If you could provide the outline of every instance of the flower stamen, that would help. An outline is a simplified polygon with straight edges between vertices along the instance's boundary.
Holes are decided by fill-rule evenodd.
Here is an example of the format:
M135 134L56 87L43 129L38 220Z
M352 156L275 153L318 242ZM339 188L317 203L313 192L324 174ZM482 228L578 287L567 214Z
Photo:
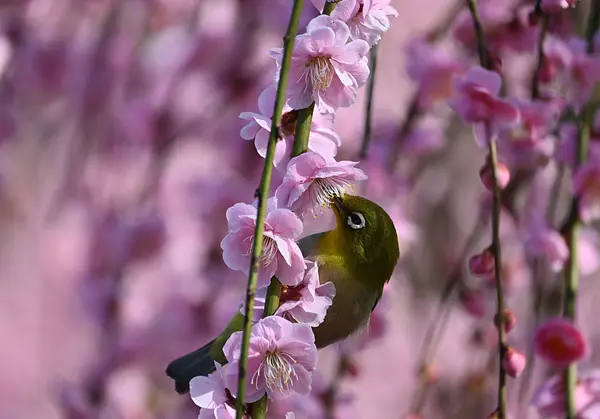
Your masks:
M274 239L263 235L263 245L261 253L259 260L261 264L265 267L270 265L274 259L277 254L278 250L278 246ZM254 240L254 235L244 238L244 242L248 244L248 247L244 255L247 256L251 255L252 251L252 244Z
M327 89L331 85L335 71L329 57L315 57L309 61L306 65L309 69L306 74L310 79L311 84L314 90L321 92Z

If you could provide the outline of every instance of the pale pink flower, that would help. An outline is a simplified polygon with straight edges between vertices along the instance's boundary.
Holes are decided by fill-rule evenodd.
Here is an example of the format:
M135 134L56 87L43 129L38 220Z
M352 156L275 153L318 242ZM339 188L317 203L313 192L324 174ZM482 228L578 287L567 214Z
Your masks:
M582 333L570 320L562 318L557 318L548 320L538 327L534 334L533 343L535 352L552 365L559 368L564 367L583 358L587 352L587 343Z
M287 171L282 183L274 193L281 206L289 208L303 218L309 212L316 216L319 207L326 208L330 206L332 198L344 195L353 184L367 178L363 171L355 167L358 162L344 161L338 162L333 159L329 159L314 152L308 152L300 155L289 161Z
M575 194L579 197L579 210L581 219L585 222L588 223L594 220L600 219L600 159L591 159L576 170L573 180Z
M485 69L479 66L473 66L462 77L453 76L454 92L448 103L466 123L478 124L475 131L480 144L486 144L496 133L501 128L516 124L520 118L519 110L511 103L498 97L502 81L499 74ZM481 135L480 130L487 131Z
M514 99L509 100L519 109L521 117L519 124L499 131L498 145L500 156L512 167L531 169L547 164L553 154L555 139L552 134L560 113L560 107L552 102L533 101L533 102Z
M546 38L543 46L545 57L543 70L547 75L545 82L554 81L563 92L567 99L574 103L575 106L580 106L588 100L596 83L600 80L600 58L597 54L591 55L586 52L586 42L582 39L574 37L566 41L554 35L550 34Z
M457 58L455 54L443 47L428 42L421 38L415 38L410 41L405 48L406 60L406 72L411 79L417 83L418 87L418 103L420 108L425 109L430 107L439 102L446 101L451 95L453 90L452 85L453 76L461 74L466 71L466 67L465 63Z
M250 339L247 374L248 378L246 401L251 402L257 401L266 393L270 399L282 399L293 393L308 395L311 389L312 374L315 370L317 362L317 349L314 342L314 336L311 326L299 323L295 324L279 316L268 316L252 326L252 333ZM230 365L226 379L230 389L236 389L242 338L242 332L234 332L225 344L223 351Z
M564 376L561 374L553 377L545 382L537 388L530 404L538 410L539 415L545 419L561 419L565 417L565 408L566 404L565 395ZM600 406L600 369L586 371L579 371L577 379L577 384L574 393L575 408L577 417L583 419L594 419L598 417Z
M267 203L267 213L264 226L263 244L258 275L258 287L268 286L272 277L276 276L283 285L297 285L302 279L306 267L302 253L296 242L302 231L302 222L290 209L278 208L276 198L270 198ZM224 262L231 269L248 273L256 224L257 209L256 202L252 205L238 203L228 209L226 213L229 228L229 232L221 243Z
M224 382L224 368L219 364L215 362L216 371L208 376L198 376L193 378L190 382L190 395L194 403L201 408L198 419L232 419L236 417L235 405L235 401L228 391ZM229 366L224 367L229 369Z
M539 257L543 258L548 261L551 269L555 272L560 272L563 268L569 256L569 250L564 238L558 231L547 228L539 228L533 227L525 239L525 249L529 256L534 258Z
M357 40L360 39L366 41L371 47L377 44L380 40L383 33L389 30L391 26L389 18L398 16L397 10L391 6L391 0L344 0L339 2L331 14L332 17L344 22L348 25L351 35L351 39Z
M272 85L263 91L258 98L258 107L260 113L244 112L240 114L240 118L249 121L240 131L241 137L246 140L254 140L257 153L265 159L271 128L271 117L275 99L276 87ZM324 115L314 112L308 143L308 149L328 157L335 157L342 140L333 130L333 115ZM274 166L279 170L284 171L290 159L295 132L298 113L286 104L283 109L281 125L281 132L283 139L277 141L274 159Z
M309 260L305 260L307 267L303 281L295 286L283 286L280 297L280 306L274 314L288 319L288 320L306 324L315 327L322 323L335 295L335 286L331 281L321 285L319 281L318 265L314 262ZM254 306L253 321L256 322L262 318L266 299L267 288L260 288L256 293ZM241 312L243 313L245 305L242 304Z
M527 360L523 354L511 347L508 347L504 355L503 361L503 365L506 372L510 377L516 378L520 376L525 369Z
M307 32L296 37L290 71L290 80L287 93L289 97L289 105L295 109L307 108L314 101L320 113L332 113L339 107L348 107L356 101L358 93L358 88L365 84L369 74L369 69L366 55L369 50L368 42L361 40L355 40L347 43L350 33L348 26L344 23L329 16L321 15L312 20L307 26ZM283 51L280 47L270 51L271 56L276 59L280 68Z

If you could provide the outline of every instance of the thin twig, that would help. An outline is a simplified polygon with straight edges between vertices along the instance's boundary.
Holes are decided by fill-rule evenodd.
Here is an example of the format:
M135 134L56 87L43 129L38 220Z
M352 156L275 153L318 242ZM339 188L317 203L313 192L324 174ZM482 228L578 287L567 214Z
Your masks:
M363 137L359 155L360 159L366 159L368 153L368 149L372 133L372 115L373 103L375 80L375 76L377 64L377 55L378 45L376 45L371 48L370 55L370 77L367 89L367 97L365 113L365 120Z
M502 279L502 264L500 240L500 215L502 203L501 198L501 191L498 182L498 156L496 142L488 132L486 136L489 141L489 156L492 169L493 196L492 217L492 243L491 247L494 258L494 273L496 286L497 302L497 316L498 322L497 326L499 342L498 345L498 362L499 366L498 381L498 405L497 409L498 415L498 419L506 419L506 373L503 361L507 349L506 342L506 334L504 322L504 299ZM477 41L477 47L480 63L482 67L490 69L490 63L483 30L479 17L477 6L475 0L467 0L467 5L471 13Z
M257 282L260 255L262 251L262 247L267 199L270 187L276 143L280 136L280 128L282 112L285 101L285 93L287 85L294 43L303 6L303 0L294 0L294 3L287 31L283 39L284 48L279 80L272 118L271 130L260 184L257 194L258 203L257 210L256 228L252 247L251 262L246 295L243 331L238 377L238 387L236 405L236 419L242 419L245 413L244 409L246 382L246 376L250 337L252 324L251 319L251 314L254 308L254 300Z

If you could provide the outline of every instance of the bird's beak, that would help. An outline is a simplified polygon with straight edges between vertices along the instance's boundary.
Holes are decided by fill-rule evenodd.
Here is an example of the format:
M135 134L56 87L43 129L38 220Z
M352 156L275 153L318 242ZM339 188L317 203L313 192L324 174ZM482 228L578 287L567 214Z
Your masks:
M337 196L332 199L332 202L334 211L340 215L342 215L344 212L345 206L344 206L342 198L341 198Z

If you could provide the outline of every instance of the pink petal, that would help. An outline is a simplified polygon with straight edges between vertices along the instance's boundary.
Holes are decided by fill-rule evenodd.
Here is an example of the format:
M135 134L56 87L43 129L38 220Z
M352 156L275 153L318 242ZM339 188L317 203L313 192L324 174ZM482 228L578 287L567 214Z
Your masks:
M357 0L344 0L339 3L331 14L331 17L338 19L344 22L352 19L357 13L359 9L359 5Z
M223 259L226 266L233 270L238 270L246 272L249 268L250 260L249 256L246 256L245 253L248 249L248 242L244 241L249 237L246 231L237 231L239 232L230 233L222 240L221 247L223 250Z
M298 217L293 212L288 209L281 208L267 214L266 220L272 227L274 234L291 239L295 239L301 235L302 231L302 223Z
M241 139L242 138L246 140L254 140L255 137L259 130L261 129L259 125L253 121L243 126L240 132Z
M227 209L226 213L226 217L228 224L229 230L237 230L248 226L248 223L244 221L240 221L242 216L246 216L256 218L257 213L256 208L250 205L243 203L237 203L231 207Z
M465 81L481 85L489 91L493 95L497 95L501 89L502 80L499 74L493 71L488 70L483 68L479 66L473 66L465 73L464 78Z
M262 115L268 116L272 114L274 106L276 91L276 85L271 85L265 89L259 96L258 101L258 107Z

